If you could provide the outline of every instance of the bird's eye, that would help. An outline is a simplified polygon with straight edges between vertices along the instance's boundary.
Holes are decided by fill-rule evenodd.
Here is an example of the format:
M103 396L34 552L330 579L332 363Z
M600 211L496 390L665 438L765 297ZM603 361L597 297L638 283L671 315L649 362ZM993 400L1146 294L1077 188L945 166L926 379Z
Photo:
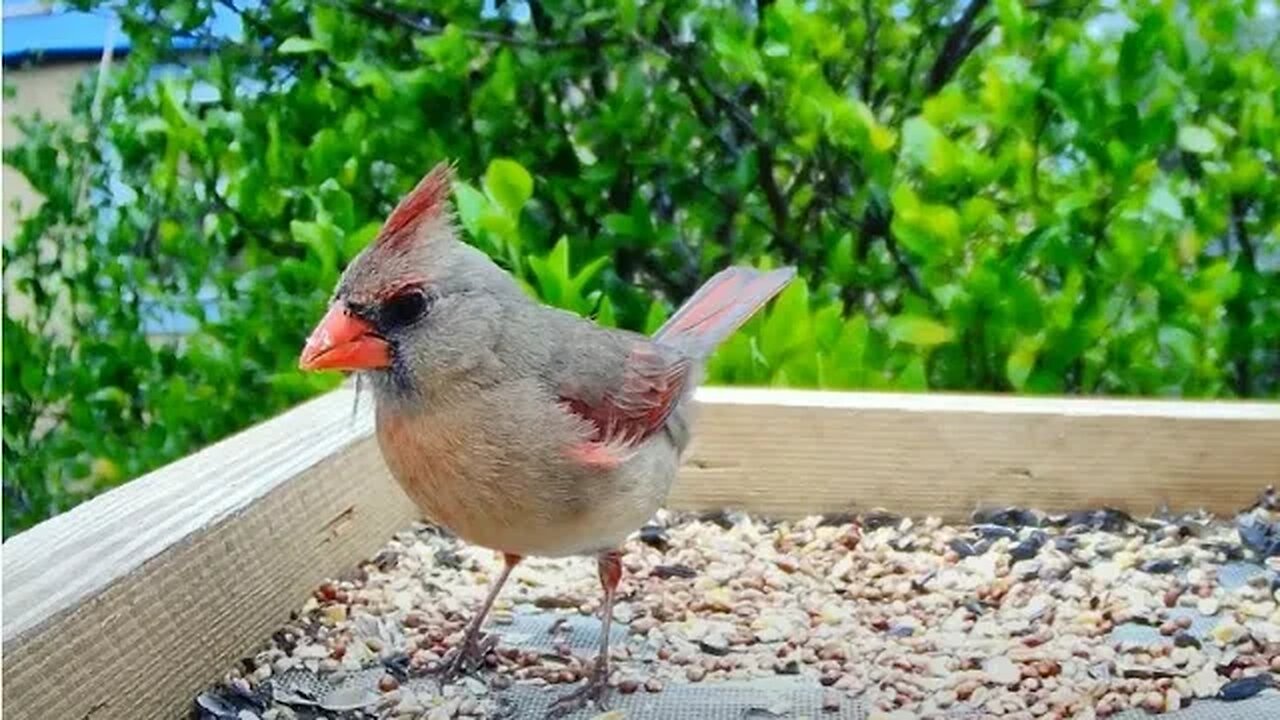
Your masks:
M431 299L424 290L415 288L397 295L383 302L380 309L379 318L381 327L389 330L407 326L417 321L429 311L431 304Z

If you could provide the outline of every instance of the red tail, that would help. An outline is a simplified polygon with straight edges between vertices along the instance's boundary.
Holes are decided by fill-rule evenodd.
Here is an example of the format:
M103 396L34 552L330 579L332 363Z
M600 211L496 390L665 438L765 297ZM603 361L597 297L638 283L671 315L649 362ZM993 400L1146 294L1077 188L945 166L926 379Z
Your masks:
M746 267L730 267L711 277L654 335L654 340L679 349L696 358L706 357L724 340L743 324L793 279L796 273L795 268L788 267L766 272Z

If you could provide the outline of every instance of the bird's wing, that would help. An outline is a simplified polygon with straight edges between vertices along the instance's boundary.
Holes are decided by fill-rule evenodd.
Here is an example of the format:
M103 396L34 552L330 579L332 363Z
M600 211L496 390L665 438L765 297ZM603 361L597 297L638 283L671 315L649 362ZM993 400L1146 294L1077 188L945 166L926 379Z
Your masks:
M693 363L688 357L668 348L645 340L637 340L627 354L621 371L603 388L589 388L582 385L562 386L559 391L560 400L566 409L591 423L595 431L582 446L570 449L574 456L591 465L617 466L647 439L661 430L688 389Z

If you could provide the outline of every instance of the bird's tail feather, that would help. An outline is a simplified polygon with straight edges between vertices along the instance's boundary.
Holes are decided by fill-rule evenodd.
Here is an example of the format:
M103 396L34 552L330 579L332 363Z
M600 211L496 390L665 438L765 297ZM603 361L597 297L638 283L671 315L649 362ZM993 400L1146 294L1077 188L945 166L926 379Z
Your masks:
M769 271L761 271L746 267L730 267L718 273L705 283L653 336L654 340L679 349L696 358L706 358L722 342L741 326L793 279L796 273L795 268L787 267Z

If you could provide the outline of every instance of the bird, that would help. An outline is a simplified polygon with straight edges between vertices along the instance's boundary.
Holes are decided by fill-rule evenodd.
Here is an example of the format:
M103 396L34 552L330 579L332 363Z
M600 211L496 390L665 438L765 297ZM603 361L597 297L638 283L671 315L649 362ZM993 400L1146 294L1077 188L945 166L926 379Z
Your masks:
M732 265L711 276L652 336L603 326L586 317L539 303L511 274L459 236L451 204L456 166L447 161L436 164L392 210L375 236L343 270L321 320L306 340L298 362L301 370L352 372L372 386L377 444L390 473L425 517L463 541L501 553L503 567L440 670L448 679L474 670L484 661L480 628L513 569L526 557L594 556L603 594L599 650L584 685L552 702L550 715L556 718L591 703L606 709L609 689L609 635L614 600L622 574L621 547L664 505L692 436L693 391L702 380L709 355L796 276L795 267L764 270Z

